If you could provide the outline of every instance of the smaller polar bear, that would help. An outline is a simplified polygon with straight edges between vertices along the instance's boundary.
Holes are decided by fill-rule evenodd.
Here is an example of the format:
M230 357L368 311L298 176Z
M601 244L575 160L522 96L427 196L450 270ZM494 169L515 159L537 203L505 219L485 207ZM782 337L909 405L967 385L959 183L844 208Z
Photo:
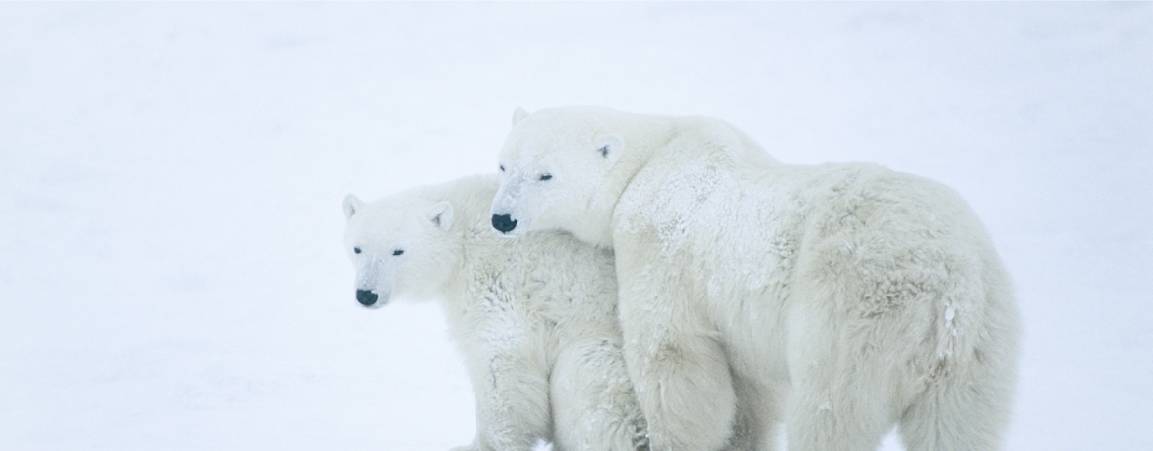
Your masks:
M367 204L350 195L342 203L347 222L344 245L356 269L356 300L368 307L384 306L393 296L442 298L451 331L465 357L477 403L477 433L474 443L460 450L529 450L539 439L552 440L557 450L633 450L645 447L644 423L623 359L616 304L616 286L612 252L585 245L567 235L555 233L530 234L519 240L501 239L489 226L489 204L499 186L496 176L475 176L437 185L418 188Z

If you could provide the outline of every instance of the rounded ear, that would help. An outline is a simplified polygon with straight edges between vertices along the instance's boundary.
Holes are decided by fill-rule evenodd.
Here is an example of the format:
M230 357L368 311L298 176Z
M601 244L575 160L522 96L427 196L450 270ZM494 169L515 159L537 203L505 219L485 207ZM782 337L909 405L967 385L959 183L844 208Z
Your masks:
M624 140L618 136L613 135L611 136L605 136L598 139L597 152L600 157L605 159L611 163L615 162L620 155L624 148L625 144Z
M526 117L530 114L527 111L521 107L517 107L514 111L512 121L512 125L516 125Z
M432 224L441 230L447 230L452 227L454 209L450 203L446 201L441 201L434 205L428 212L426 216Z
M352 194L347 194L342 203L343 211L347 219L350 218L362 209L363 205L362 201Z

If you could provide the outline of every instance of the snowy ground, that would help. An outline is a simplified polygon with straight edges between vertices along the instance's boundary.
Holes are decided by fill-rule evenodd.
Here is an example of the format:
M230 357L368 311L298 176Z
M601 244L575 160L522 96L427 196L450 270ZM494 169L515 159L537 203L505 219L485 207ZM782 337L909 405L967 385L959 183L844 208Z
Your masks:
M1015 277L1027 327L1016 416L1008 446L1013 450L1153 450L1153 307L1153 231L1153 4L807 4L729 5L11 4L0 4L0 450L442 449L470 441L473 430L470 390L435 304L402 304L367 312L354 302L351 269L340 249L340 198L349 191L370 199L409 186L495 169L495 156L516 105L603 104L643 112L708 114L737 123L784 161L869 160L936 178L957 188L984 218Z

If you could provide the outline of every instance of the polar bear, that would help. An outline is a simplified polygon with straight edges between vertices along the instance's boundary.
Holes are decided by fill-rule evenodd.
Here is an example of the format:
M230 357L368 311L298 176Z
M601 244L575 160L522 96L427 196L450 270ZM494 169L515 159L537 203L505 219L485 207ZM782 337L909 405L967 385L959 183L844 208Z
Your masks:
M347 221L344 245L356 269L356 299L367 307L379 307L395 296L442 299L452 335L463 353L476 396L477 435L474 443L461 450L530 450L538 439L552 440L556 450L634 450L644 446L644 423L624 363L617 320L616 285L611 252L586 245L565 234L544 232L515 240L503 239L489 227L488 205L498 186L496 175L471 177L405 192L366 204L350 194L342 204Z
M908 450L983 451L998 449L1009 415L1016 371L1018 320L1009 280L982 225L956 193L938 183L869 164L786 165L775 161L743 133L721 121L707 118L640 115L593 107L565 107L527 114L519 109L500 157L502 184L492 203L492 227L510 236L534 230L562 229L591 244L615 250L625 356L648 426L653 450L775 449L774 425L783 422L789 449L811 451L874 450L895 423Z

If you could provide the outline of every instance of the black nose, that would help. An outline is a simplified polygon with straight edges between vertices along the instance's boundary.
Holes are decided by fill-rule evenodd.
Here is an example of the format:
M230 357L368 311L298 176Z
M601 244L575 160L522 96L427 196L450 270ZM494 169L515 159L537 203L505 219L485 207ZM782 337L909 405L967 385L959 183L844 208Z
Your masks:
M368 290L359 290L359 288L356 292L356 298L362 305L366 306L370 306L375 304L378 299L378 295Z
M502 233L506 233L515 229L517 225L517 221L512 219L510 214L494 214L491 221L494 228Z

